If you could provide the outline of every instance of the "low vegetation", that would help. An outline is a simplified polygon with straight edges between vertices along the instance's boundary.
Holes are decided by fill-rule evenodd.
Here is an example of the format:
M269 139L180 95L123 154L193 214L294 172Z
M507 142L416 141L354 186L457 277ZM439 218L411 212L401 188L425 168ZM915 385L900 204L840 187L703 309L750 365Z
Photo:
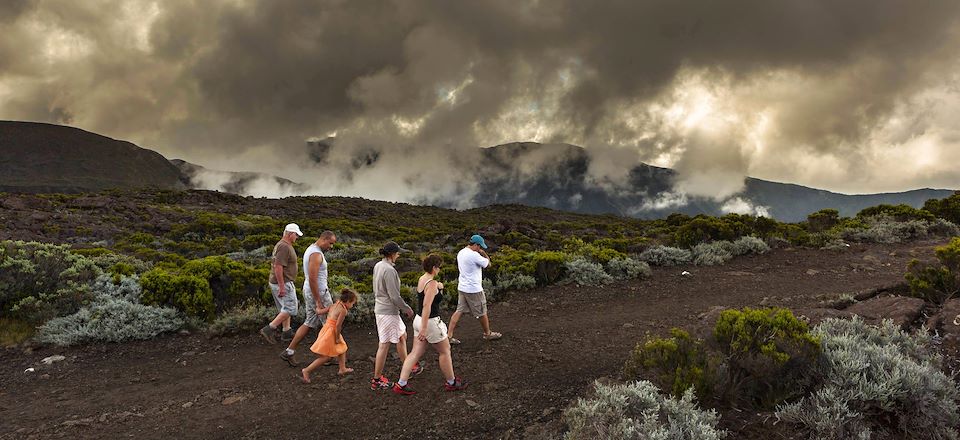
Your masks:
M360 300L350 319L367 320L372 316L371 273L380 243L392 239L415 253L402 258L399 265L406 299L413 300L419 258L431 252L440 254L445 264L438 278L447 285L444 307L456 305L456 253L471 234L479 232L495 245L493 266L485 271L490 300L561 282L590 286L651 276L650 266L718 265L738 256L768 252L771 243L844 249L847 241L892 241L960 233L954 223L960 195L927 203L925 209L885 205L866 209L853 218L844 218L830 209L811 214L806 223L784 224L768 218L734 214L717 217L675 214L657 221L567 213L513 205L462 211L342 198L306 197L269 201L201 191L148 193L108 191L99 195L37 196L32 205L52 213L65 213L52 224L14 225L7 234L35 241L5 241L0 244L0 309L4 316L2 326L22 340L51 320L104 309L103 283L137 285L137 299L123 298L128 304L152 307L135 313L175 310L183 322L201 326L222 325L212 333L229 333L240 327L223 322L231 315L250 316L260 307L270 308L272 303L267 285L269 250L285 223L295 221L309 234L294 245L301 254L320 230L335 230L340 240L328 254L332 289L349 287L360 292ZM916 292L947 289L945 272L928 272L917 268ZM110 199L106 209L89 209L88 197Z
M564 419L569 429L564 438L568 440L595 439L623 440L634 439L709 440L726 438L727 433L718 428L719 415L713 410L703 410L698 407L693 392L689 390L678 397L662 394L654 384L646 381L609 385L596 383L593 397L580 399L564 412Z

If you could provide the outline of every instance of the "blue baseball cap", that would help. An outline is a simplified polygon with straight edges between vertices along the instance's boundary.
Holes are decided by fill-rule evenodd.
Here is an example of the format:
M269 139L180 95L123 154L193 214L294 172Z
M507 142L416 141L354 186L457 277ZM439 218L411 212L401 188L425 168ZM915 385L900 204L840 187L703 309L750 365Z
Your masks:
M470 239L470 244L477 244L482 248L487 250L487 246L482 236L478 235L473 235Z

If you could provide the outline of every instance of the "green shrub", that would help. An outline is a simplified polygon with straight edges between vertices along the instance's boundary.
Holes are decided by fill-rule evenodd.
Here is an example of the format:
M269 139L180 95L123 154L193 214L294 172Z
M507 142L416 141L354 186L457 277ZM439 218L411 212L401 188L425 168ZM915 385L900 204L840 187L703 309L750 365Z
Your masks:
M568 280L575 283L580 286L600 286L612 282L613 278L604 271L603 266L597 263L593 263L581 257L578 257L566 263L566 269Z
M100 275L101 271L91 259L71 252L69 246L19 241L1 241L0 246L0 311L11 318L36 324L44 322L54 317L74 313L84 304L92 298L88 288L88 283Z
M539 285L548 285L558 282L565 274L565 263L568 259L565 253L553 251L526 252L504 246L492 259L494 265L492 269L500 276L512 273L517 273L534 277Z
M684 225L678 228L674 235L674 239L677 244L683 247L692 247L707 240L722 240L735 238L735 233L732 227L725 221L713 217L699 216Z
M98 295L93 302L71 315L52 319L38 329L35 339L39 342L65 346L97 341L106 342L117 342L129 340L143 340L152 338L159 334L180 329L184 322L177 312L171 308L157 307L134 303L109 295Z
M184 275L172 273L160 268L155 268L145 273L141 278L142 294L142 300L143 304L161 306L170 305L190 316L197 317L208 321L214 318L216 310L213 293L207 280L194 275Z
M939 219L934 221L920 220L895 220L890 217L879 216L881 217L869 217L864 220L867 228L859 229L846 229L841 231L843 238L855 241L875 243L897 243L908 240L927 237L931 235L940 236L952 236L960 233L960 229L951 223Z
M726 438L726 433L717 427L720 418L714 410L702 410L697 406L692 390L685 393L679 399L662 395L653 383L641 381L619 385L606 385L596 382L594 396L588 399L580 398L564 412L563 418L569 429L564 438L568 440L590 440L597 439L620 440L646 439L695 440L714 440Z
M639 259L651 265L662 266L673 266L691 263L693 257L690 251L673 247L659 246L653 246L640 254Z
M651 378L656 385L677 397L682 396L688 389L693 388L701 399L711 395L713 380L713 369L709 363L708 355L701 340L694 340L685 330L673 328L669 338L649 338L644 342L636 346L624 365L624 377L630 381Z
M758 309L745 308L741 310L726 310L721 313L714 328L714 337L727 359L726 377L720 378L722 385L721 398L736 402L741 402L760 408L769 408L783 401L803 395L814 381L815 365L819 357L820 347L817 339L811 335L806 324L796 318L790 310L780 308Z
M840 219L839 212L837 209L823 209L811 214L807 218L807 223L811 232L821 232L832 228L839 223Z
M923 209L931 213L937 217L951 222L955 224L960 224L960 190L947 198L941 199L931 199L926 201Z
M903 222L913 220L932 221L936 218L931 212L921 209L917 209L905 204L893 205L885 204L881 204L876 206L866 208L860 211L857 215L858 218L864 219L872 217L889 217L898 222Z
M627 258L617 258L610 260L607 264L607 271L613 278L621 280L641 278L648 278L652 276L652 271L647 263L629 257Z
M853 320L829 319L816 326L813 333L821 341L825 361L821 368L824 379L813 393L797 402L779 407L776 414L780 419L800 425L804 432L812 438L835 440L858 438L957 439L960 420L957 403L960 398L956 383L942 372L940 360L924 334L910 335L903 332L889 320L878 327L867 325L857 316Z
M257 302L247 302L249 303L239 305L217 317L208 327L207 332L211 335L218 336L222 336L253 332L260 329L265 323L271 321L277 314L277 309L273 306L267 306Z
M960 292L960 237L955 237L949 244L935 248L935 253L939 262L939 266L934 266L923 263L915 259L909 263L905 277L909 284L911 293L914 296L936 304L941 304L947 300L956 297Z

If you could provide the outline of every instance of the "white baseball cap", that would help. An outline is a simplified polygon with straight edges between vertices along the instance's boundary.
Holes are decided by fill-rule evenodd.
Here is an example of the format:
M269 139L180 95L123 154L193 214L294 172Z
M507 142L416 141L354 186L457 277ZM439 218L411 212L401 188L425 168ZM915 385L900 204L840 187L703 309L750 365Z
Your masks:
M284 232L293 232L297 234L299 236L303 236L303 234L298 225L294 223L291 223L286 225Z

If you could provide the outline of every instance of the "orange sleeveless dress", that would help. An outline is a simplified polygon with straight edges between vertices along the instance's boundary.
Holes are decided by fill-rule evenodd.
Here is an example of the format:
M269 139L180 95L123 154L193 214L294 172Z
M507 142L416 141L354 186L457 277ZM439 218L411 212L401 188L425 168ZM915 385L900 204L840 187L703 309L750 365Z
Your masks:
M336 357L346 352L348 347L341 334L341 342L337 344L335 338L335 329L337 324L335 319L328 319L322 328L315 342L311 347L311 351L322 356ZM344 307L343 313L347 313ZM338 302L341 306L343 305Z

